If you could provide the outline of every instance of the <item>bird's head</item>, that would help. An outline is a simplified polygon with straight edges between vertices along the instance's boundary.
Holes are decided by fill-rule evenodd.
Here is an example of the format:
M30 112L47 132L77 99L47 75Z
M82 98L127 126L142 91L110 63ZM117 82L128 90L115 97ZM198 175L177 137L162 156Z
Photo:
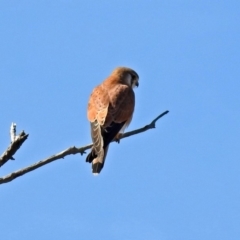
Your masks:
M129 86L133 88L136 86L138 87L139 85L139 77L138 75L133 69L125 67L118 67L113 71L112 75L113 74L118 76L121 83Z

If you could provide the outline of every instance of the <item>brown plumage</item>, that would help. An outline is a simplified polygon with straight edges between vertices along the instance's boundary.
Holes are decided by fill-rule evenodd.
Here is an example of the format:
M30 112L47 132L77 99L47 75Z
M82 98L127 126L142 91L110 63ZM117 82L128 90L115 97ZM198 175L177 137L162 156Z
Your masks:
M119 67L114 70L110 76L94 89L90 97L88 105L87 116L91 126L91 134L93 143L93 147L86 159L86 161L92 163L92 172L97 175L101 170L103 168L108 149L110 143L120 131L123 132L126 127L130 124L134 110L135 99L133 87L138 86L139 75L133 70L126 67Z

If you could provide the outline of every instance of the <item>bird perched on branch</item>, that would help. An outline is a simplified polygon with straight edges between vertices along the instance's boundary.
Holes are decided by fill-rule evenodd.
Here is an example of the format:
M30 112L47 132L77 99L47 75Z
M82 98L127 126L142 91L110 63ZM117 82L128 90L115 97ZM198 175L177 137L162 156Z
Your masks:
M86 158L86 162L92 163L92 170L93 174L99 174L103 167L106 157L110 142L130 124L133 115L135 103L135 97L133 89L134 87L139 85L139 75L133 70L126 67L118 67L112 72L110 76L94 89L91 95L88 103L87 116L90 123L93 146L91 151Z

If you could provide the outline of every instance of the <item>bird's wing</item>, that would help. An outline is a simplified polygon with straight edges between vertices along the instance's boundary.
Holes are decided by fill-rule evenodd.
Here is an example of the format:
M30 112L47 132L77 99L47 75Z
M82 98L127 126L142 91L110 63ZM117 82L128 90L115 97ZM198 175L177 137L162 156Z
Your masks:
M92 162L93 173L99 173L103 167L106 156L109 143L111 142L120 131L121 129L130 123L134 109L135 102L134 93L132 89L125 85L119 84L109 86L102 84L95 88L92 93L88 105L88 111L87 115L91 125L91 132L93 143L93 148L87 157L86 162Z
M125 85L119 84L109 92L109 98L110 102L109 109L109 115L111 115L112 121L116 123L120 123L125 122L126 127L131 121L134 110L135 102L135 98L133 90L129 87Z

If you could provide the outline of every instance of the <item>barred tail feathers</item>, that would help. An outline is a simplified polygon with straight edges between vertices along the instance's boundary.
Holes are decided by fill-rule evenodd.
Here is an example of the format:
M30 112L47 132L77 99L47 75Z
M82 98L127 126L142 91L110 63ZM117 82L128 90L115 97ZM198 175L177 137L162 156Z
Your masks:
M91 134L93 143L93 147L91 151L88 155L86 159L86 162L92 163L92 171L94 175L99 174L102 169L103 168L107 153L109 146L109 145L114 138L121 129L124 126L125 122L119 123L112 122L110 125L103 130L101 126L97 121L95 121L91 123Z
M104 165L108 150L109 145L105 147L104 147L103 151L92 161L92 172L94 175L98 175L101 171Z
M105 150L103 146L104 143L102 135L102 131L101 127L97 121L95 121L91 123L91 133L93 144L92 150L91 151L88 155L86 159L86 161L92 163L92 171L95 175L96 174L100 173L101 169L103 168L104 162L106 156L105 151L107 154L107 149Z

